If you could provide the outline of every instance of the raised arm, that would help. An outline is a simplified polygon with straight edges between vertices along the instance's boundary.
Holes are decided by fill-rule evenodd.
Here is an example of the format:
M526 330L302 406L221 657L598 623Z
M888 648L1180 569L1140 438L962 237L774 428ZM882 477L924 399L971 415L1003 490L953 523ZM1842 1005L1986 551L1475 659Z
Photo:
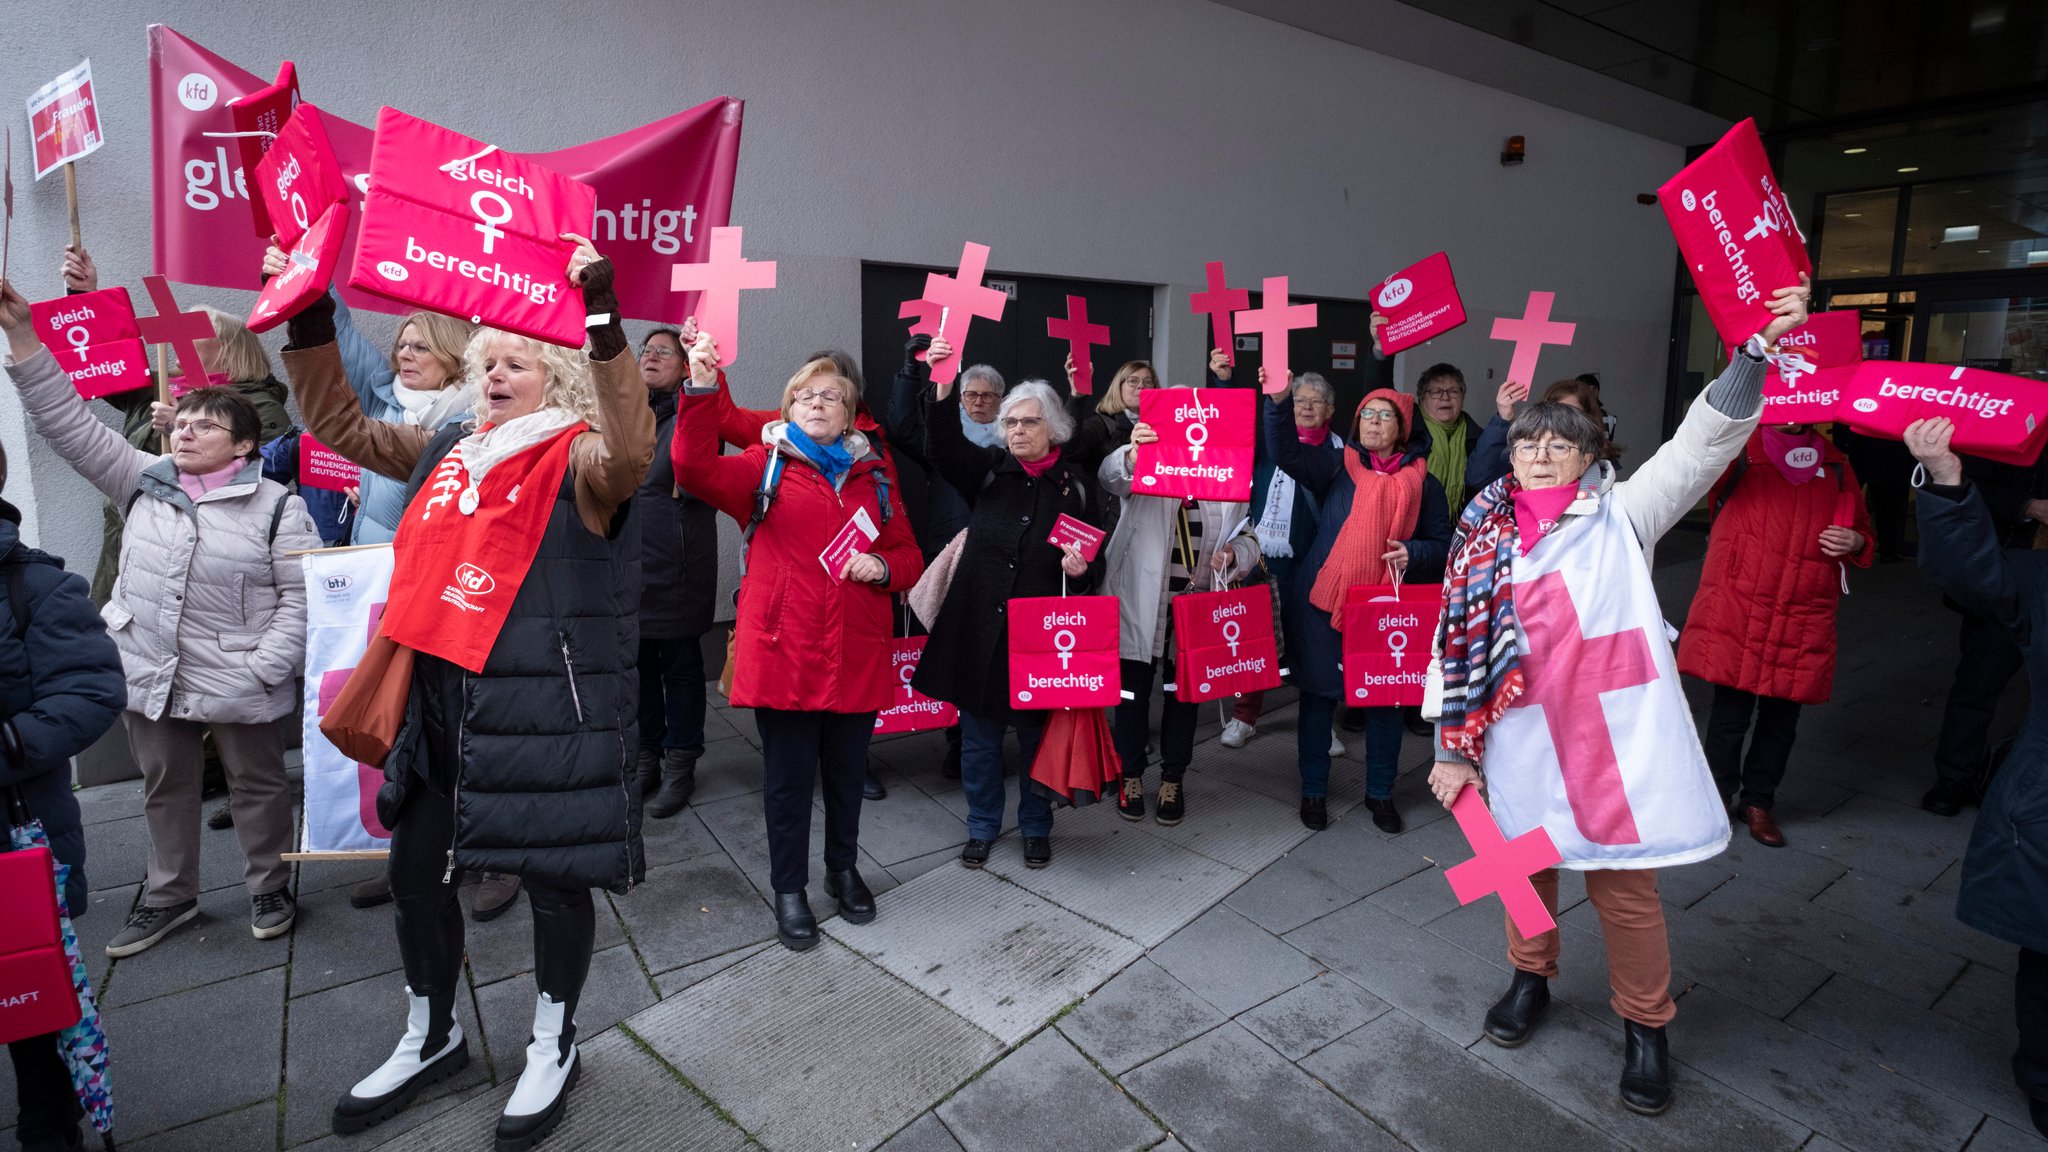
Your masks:
M929 346L930 337L919 335L906 345L904 366L893 379L886 415L886 425L893 449L902 453L921 467L928 469L932 466L925 454L924 409L923 401L927 376L923 364L915 359L915 353Z
M704 334L688 351L690 376L683 383L671 448L676 483L697 498L745 525L752 515L753 495L762 477L764 465L747 452L732 456L721 456L721 439L723 375L715 368L715 352Z
M94 417L54 358L35 336L28 303L9 282L0 281L0 328L5 331L12 360L7 370L19 390L23 404L36 430L73 469L119 505L136 488L142 471L158 458L133 448L122 436Z
M403 483L409 482L412 472L429 445L435 430L368 419L357 394L350 387L336 340L332 297L322 297L287 321L289 338L281 360L309 432L320 442L360 466Z
M931 467L972 505L987 476L1006 453L1002 448L979 446L967 440L962 430L959 391L956 385L943 396L933 396L928 393L924 403L925 453Z
M588 329L589 357L598 406L597 427L578 437L572 448L570 465L579 515L587 529L600 536L609 534L614 513L632 497L646 475L653 455L657 423L647 400L646 388L621 326L618 301L612 287L613 267L582 237L571 237L580 243L571 259L569 278L581 286L587 315L608 317L605 321Z

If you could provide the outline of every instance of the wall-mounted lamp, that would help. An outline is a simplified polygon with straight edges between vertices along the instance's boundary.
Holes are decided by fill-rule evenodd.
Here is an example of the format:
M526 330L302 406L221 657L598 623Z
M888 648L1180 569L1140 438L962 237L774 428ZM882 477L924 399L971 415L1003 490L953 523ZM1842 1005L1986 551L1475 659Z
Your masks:
M1523 136L1512 136L1507 139L1500 156L1500 163L1504 166L1512 166L1522 164L1525 159L1525 141Z

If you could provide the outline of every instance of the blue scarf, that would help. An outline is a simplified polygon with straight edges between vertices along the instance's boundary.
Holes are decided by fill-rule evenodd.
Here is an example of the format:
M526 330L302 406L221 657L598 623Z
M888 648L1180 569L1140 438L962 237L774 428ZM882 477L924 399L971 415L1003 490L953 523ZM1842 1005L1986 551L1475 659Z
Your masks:
M835 487L852 466L853 460L850 454L843 446L843 436L828 445L818 445L793 420L785 424L786 435L790 443L799 449Z

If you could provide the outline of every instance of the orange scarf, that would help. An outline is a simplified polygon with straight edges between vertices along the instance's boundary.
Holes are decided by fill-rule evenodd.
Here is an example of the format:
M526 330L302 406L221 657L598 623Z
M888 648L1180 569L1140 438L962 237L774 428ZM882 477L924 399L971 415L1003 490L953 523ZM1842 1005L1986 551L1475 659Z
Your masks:
M1382 556L1388 549L1388 540L1408 540L1416 528L1427 465L1425 457L1419 456L1389 475L1373 469L1356 435L1358 423L1354 417L1354 438L1344 449L1345 465L1355 488L1350 511L1311 589L1310 604L1334 616L1342 608L1347 590L1355 585L1390 583L1390 572ZM1395 454L1405 453L1415 398L1381 387L1363 397L1358 411L1362 414L1367 403L1376 399L1391 403L1399 415Z

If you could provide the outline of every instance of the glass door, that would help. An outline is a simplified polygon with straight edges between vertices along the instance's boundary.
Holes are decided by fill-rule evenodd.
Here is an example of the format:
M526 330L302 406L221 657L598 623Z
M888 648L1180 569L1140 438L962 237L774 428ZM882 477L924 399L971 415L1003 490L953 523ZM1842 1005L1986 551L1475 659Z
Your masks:
M1915 330L1918 339L1911 358L1925 362L1979 368L2038 379L2048 379L2048 296L2011 296L1961 300L1927 300L1924 295L1917 306Z

